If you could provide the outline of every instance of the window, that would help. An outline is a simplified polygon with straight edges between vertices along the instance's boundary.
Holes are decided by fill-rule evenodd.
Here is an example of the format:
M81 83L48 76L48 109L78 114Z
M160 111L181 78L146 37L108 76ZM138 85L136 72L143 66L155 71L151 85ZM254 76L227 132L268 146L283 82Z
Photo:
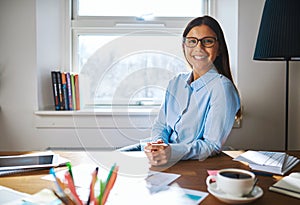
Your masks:
M207 5L209 0L187 0L183 2L179 0L112 0L108 1L100 0L72 0L73 13L72 17L73 55L73 67L74 71L80 73L81 99L82 107L93 106L142 106L149 105L153 106L160 105L163 99L165 91L168 81L178 73L188 71L189 69L184 59L181 46L181 36L184 28L190 19L194 17L203 15L208 13Z

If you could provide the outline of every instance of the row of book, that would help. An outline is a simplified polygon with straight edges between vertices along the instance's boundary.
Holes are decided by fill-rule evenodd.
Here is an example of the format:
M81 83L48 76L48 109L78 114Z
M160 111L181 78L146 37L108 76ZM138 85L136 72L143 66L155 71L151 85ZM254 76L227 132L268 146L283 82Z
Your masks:
M80 110L80 104L79 85L79 78L78 74L76 74L68 72L55 71L51 71L52 84L53 94L54 100L55 110Z

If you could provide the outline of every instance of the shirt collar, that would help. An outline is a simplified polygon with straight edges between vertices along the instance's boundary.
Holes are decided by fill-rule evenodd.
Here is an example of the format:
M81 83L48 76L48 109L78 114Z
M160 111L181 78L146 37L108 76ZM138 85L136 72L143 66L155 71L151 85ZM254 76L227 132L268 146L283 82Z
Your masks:
M196 80L191 83L191 79L193 78L193 72L190 72L190 73L187 78L186 83L187 81L187 86L190 86L192 89L197 91L209 83L209 82L215 78L220 75L215 67L213 67L202 76Z

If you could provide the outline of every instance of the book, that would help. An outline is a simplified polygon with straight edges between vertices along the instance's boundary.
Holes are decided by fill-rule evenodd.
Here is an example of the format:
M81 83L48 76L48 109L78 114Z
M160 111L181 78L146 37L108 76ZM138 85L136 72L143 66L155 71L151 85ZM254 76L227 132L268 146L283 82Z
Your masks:
M71 75L68 71L66 74L67 87L68 103L68 108L69 110L73 110L73 105L72 90L71 79Z
M64 101L63 97L62 84L61 72L59 71L57 71L57 80L58 90L59 102L60 106L60 110L64 110L65 108Z
M79 76L78 74L74 74L74 80L75 92L76 106L76 110L80 110L80 101L79 86Z
M52 86L54 101L55 110L60 110L59 95L58 91L57 78L57 72L55 71L51 71Z
M299 161L298 157L291 156L284 152L280 152L260 151L256 151L248 150L232 160L239 161L240 161L248 163L249 167L254 170L262 171L280 175L283 175L293 168Z
M300 199L300 172L294 172L289 175L284 177L271 186L270 185L269 190L275 192L287 195L298 198Z
M67 86L66 73L64 72L61 73L62 85L62 92L64 107L65 110L69 110L68 97Z
M72 96L73 110L76 110L76 100L75 85L74 78L74 74L71 74L71 82L72 92Z

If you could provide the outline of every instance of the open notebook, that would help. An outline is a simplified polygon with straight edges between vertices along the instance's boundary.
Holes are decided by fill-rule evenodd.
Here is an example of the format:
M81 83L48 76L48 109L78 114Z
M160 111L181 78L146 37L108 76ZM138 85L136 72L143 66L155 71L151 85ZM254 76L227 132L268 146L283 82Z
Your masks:
M270 191L272 191L287 195L298 198L300 199L300 172L294 172L289 175L284 177L280 180L271 186L269 188Z
M254 151L250 150L243 153L234 159L236 161L240 161L248 163L250 168L254 170L269 172L274 174L283 175L293 168L299 161L298 157L291 156L284 152L280 152L260 151Z

